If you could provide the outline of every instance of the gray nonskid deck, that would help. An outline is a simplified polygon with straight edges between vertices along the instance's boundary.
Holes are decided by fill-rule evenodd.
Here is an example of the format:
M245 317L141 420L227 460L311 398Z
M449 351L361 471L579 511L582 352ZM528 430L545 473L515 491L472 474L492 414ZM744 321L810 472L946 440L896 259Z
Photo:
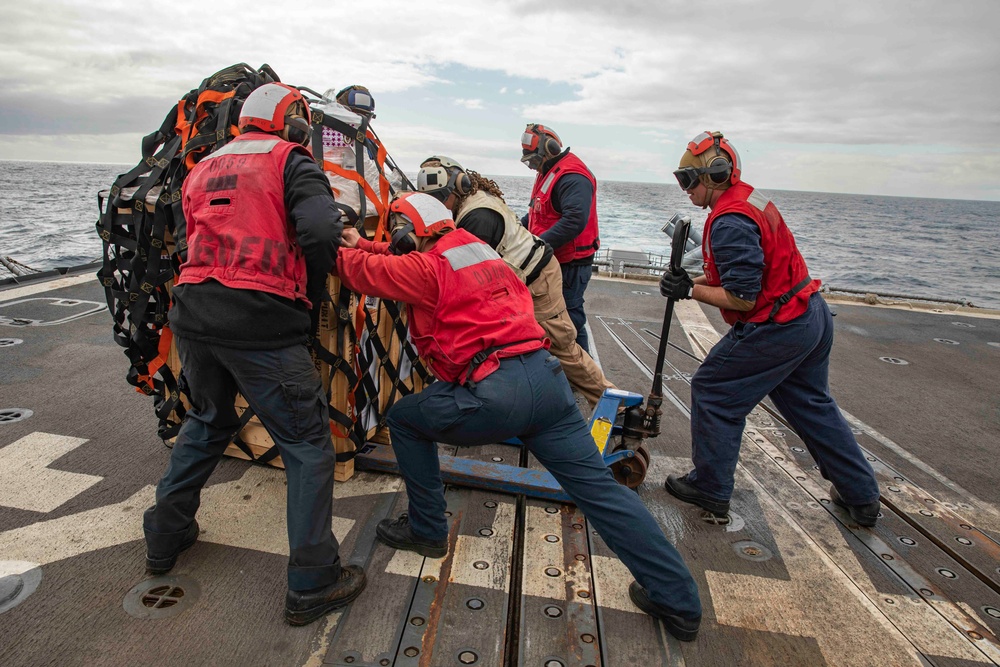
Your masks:
M999 363L1000 321L837 305L837 339L831 373L832 390L859 430L859 441L871 453L888 504L876 530L859 529L828 503L825 484L794 434L762 407L749 419L730 525L709 523L700 511L671 499L661 487L666 474L689 467L688 380L698 361L669 349L662 435L646 444L653 462L639 494L693 569L706 608L702 630L695 643L679 644L627 600L631 577L573 507L466 489L448 490L452 548L444 559L426 559L376 543L373 525L406 507L399 478L362 472L335 489L334 525L345 560L366 565L369 587L350 608L305 628L290 628L281 621L286 553L283 472L225 459L202 496L202 536L171 572L192 597L177 615L137 619L124 609L129 590L144 584L141 515L170 454L157 439L151 401L124 383L126 359L112 341L106 312L47 327L0 325L0 336L24 341L0 350L0 406L31 409L31 418L0 425L0 558L6 573L21 570L41 577L32 593L1 615L0 664L497 665L811 665L1000 664L1000 564L995 539L1000 530L988 460L995 459L998 407ZM591 329L605 372L622 388L647 394L664 304L652 284L594 279L587 294ZM709 326L724 332L715 315L684 307L671 329L671 341L698 357L700 336L710 343ZM90 281L28 296L103 303L101 288ZM460 448L459 454L509 463L523 458L514 446ZM907 366L879 362L881 355L905 358ZM939 390L937 400L923 400L929 381ZM12 298L0 291L0 316ZM71 308L37 300L38 309Z

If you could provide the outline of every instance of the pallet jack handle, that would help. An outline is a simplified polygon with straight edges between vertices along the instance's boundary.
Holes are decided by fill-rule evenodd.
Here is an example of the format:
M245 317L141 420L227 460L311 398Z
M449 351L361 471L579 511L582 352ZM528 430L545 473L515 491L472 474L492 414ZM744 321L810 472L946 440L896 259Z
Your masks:
M663 368L670 326L673 314L675 299L667 299L666 304L652 386L646 404L644 429L650 438L659 436L662 399ZM665 232L673 223L673 228L669 266L669 271L673 272L681 267L690 231L691 221L690 217L676 212L664 227Z

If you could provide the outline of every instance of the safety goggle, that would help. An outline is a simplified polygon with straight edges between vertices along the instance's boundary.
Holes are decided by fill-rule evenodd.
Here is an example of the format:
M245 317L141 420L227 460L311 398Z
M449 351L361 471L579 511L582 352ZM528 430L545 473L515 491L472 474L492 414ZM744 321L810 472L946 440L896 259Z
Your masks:
M683 191L688 191L695 187L699 180L699 176L703 174L714 174L723 173L729 168L728 164L722 164L709 167L688 167L676 170L673 173Z

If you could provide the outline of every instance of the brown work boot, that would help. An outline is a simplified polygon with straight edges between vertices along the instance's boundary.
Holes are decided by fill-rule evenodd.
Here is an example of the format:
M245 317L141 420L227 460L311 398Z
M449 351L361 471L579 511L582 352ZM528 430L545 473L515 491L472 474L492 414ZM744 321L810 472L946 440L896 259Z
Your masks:
M366 586L366 575L362 568L356 565L349 565L341 568L341 574L337 581L327 586L305 591L288 590L286 596L285 619L288 624L294 626L301 626L311 623L332 611L347 605L359 596Z

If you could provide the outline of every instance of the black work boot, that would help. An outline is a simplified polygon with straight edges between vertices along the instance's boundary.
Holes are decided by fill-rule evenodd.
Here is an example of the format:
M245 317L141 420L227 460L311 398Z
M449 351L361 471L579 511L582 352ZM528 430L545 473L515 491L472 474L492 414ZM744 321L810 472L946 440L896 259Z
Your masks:
M697 619L687 619L679 615L673 610L655 603L649 599L647 591L634 580L629 587L629 597L637 607L646 613L662 621L665 628L677 639L683 641L691 641L696 638L700 625L701 619L700 615Z
M170 554L150 554L147 549L146 562L146 575L160 575L165 574L171 570L176 563L179 554L183 551L191 547L196 541L200 531L197 521L193 520L189 526L180 545L177 550Z
M837 505L846 509L853 520L861 526L868 527L875 527L877 520L880 510L880 502L879 500L863 505L848 505L839 494L834 486L831 485L829 493L832 502Z
M448 547L446 539L434 540L418 536L413 532L408 520L408 515L404 513L396 520L385 519L379 522L376 528L377 537L384 543L397 549L409 550L430 558L441 558L446 555Z
M366 586L366 575L362 568L356 565L342 566L338 580L327 586L305 591L288 590L286 596L285 621L292 626L301 626L311 623L332 611L347 605L359 596Z
M688 475L678 476L669 474L664 485L668 493L685 502L696 505L712 513L718 517L727 517L730 506L729 501L722 501L711 497L695 487L688 479Z

